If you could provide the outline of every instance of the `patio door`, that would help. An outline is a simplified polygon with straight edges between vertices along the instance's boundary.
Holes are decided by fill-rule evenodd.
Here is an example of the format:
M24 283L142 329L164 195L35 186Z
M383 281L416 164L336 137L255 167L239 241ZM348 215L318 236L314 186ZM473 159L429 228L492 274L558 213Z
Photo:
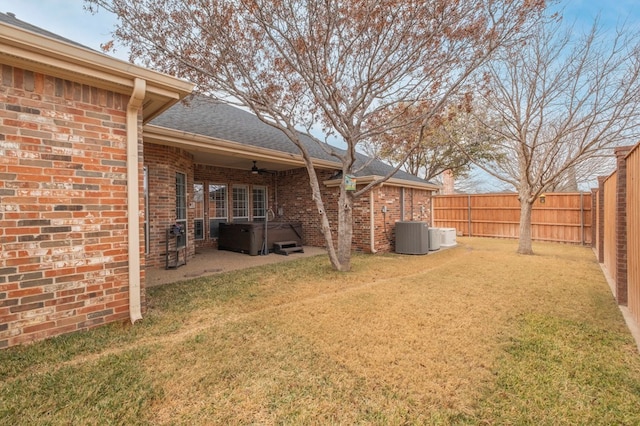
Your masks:
M208 203L209 227L209 238L211 239L218 238L219 234L219 223L226 223L228 220L227 184L217 184L213 183L208 185L208 194L209 198Z

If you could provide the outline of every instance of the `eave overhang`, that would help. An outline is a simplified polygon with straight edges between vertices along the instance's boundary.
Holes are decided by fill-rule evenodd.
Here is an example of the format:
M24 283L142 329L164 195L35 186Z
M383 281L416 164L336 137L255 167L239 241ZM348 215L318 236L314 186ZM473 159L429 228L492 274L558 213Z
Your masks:
M83 47L48 37L5 23L0 23L0 59L1 63L116 92L129 95L133 89L134 79L139 78L146 81L147 92L143 106L143 119L146 123L192 92L194 84L174 77L138 66Z

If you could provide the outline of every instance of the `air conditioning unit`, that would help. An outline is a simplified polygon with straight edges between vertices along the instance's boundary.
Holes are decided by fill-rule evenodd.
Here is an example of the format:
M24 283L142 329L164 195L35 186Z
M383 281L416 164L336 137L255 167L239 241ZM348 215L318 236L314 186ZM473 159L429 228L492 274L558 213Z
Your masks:
M395 229L396 237L395 252L401 254L428 254L429 250L429 228L427 222L411 221L400 221L396 223Z
M441 232L440 228L429 228L429 250L432 251L439 250L441 245Z
M440 228L441 237L440 242L441 247L452 247L457 245L456 236L456 228Z

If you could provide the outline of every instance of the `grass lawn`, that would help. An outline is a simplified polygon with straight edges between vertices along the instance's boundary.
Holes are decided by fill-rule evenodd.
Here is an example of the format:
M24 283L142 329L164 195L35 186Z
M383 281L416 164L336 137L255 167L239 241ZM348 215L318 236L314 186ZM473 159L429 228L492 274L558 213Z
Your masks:
M457 248L424 256L374 255L354 256L352 273L332 272L325 256L187 281L148 290L149 312L136 326L118 324L27 346L0 351L0 425L75 424L431 424L640 425L640 357L590 248L556 244L534 244L535 256L516 255L516 241L461 238Z

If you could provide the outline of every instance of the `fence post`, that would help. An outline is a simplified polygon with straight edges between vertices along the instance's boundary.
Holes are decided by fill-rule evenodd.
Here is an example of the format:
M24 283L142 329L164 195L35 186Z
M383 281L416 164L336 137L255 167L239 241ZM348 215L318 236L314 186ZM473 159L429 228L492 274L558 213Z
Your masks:
M591 227L591 245L597 252L598 230L599 223L598 202L598 198L599 194L598 192L598 188L592 188L591 191Z
M467 202L468 200L468 234L470 238L472 236L471 225L472 227L471 211L472 213L471 204L471 196L469 193L468 197Z
M584 209L583 192L580 192L580 221L581 233L580 231L581 239L581 245L585 245L584 226Z

